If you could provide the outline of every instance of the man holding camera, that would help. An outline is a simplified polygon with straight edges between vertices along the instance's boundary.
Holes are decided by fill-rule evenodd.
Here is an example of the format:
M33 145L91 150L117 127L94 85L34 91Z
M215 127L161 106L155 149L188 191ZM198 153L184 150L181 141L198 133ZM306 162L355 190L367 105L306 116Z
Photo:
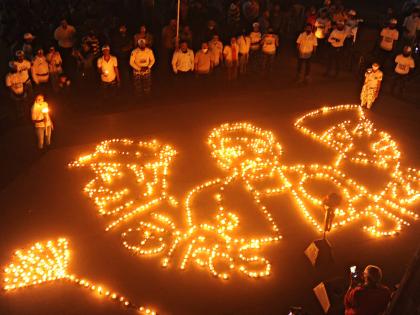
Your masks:
M369 264L364 271L361 279L352 273L351 284L344 298L345 310L345 315L380 315L385 311L390 300L391 296L389 288L381 284L382 276L382 272L380 268Z

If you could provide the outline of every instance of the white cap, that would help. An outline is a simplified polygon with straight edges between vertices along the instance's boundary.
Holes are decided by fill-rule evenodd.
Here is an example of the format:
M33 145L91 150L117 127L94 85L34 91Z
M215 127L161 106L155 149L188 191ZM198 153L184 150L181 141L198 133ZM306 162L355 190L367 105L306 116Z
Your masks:
M142 38L140 39L139 39L137 43L138 43L139 46L142 42L143 43L146 44L146 40Z
M348 11L348 15L355 16L357 15L355 14L357 14L355 10L352 9Z
M19 56L24 55L24 54L23 50L17 50L15 54L18 58Z
M389 23L392 24L397 24L398 23L397 19L393 18L391 19L390 19Z
M103 46L102 47L102 51L106 50L110 50L110 46L109 45L105 45Z
M258 22L255 22L251 25L254 27L259 27L260 26Z
M23 37L24 40L28 40L35 39L35 35L34 37L31 33L25 33Z

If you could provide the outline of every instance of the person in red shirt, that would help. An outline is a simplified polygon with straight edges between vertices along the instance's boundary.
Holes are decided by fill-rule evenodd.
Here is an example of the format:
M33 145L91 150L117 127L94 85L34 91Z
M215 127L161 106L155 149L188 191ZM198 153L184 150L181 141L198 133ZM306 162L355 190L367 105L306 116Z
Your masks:
M382 272L380 268L372 265L368 265L363 272L363 284L356 284L352 277L351 285L344 298L345 310L345 315L378 315L383 314L391 298L391 294L389 288L381 284L382 276Z

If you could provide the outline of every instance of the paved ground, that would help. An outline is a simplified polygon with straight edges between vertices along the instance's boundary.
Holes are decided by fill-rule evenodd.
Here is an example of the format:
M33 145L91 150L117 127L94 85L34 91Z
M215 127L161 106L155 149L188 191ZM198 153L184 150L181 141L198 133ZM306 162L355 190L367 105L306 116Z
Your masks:
M247 121L274 132L284 149L284 163L330 162L333 154L300 134L293 126L295 119L304 113L323 106L358 103L359 84L348 73L336 80L320 78L321 69L315 65L313 84L299 86L293 83L293 66L289 59L280 60L279 72L269 77L233 84L194 83L195 88L185 91L172 84L156 91L156 98L146 104L137 104L128 93L105 109L88 109L99 102L88 101L82 94L76 103L65 109L61 104L52 104L53 113L57 113L53 148L42 156L36 153L31 126L22 126L9 131L1 137L1 193L0 265L5 265L14 249L34 241L62 236L67 236L73 249L70 270L114 288L137 302L156 306L162 313L175 314L286 314L290 305L302 305L312 314L321 314L321 310L311 290L320 280L333 279L343 286L348 266L354 263L362 265L373 263L383 267L386 283L390 285L397 283L418 242L419 225L416 221L398 237L386 239L373 239L360 231L360 224L355 224L332 234L330 240L335 250L336 264L326 273L316 272L303 255L303 249L318 236L297 210L290 198L284 195L269 202L284 239L265 253L272 263L272 275L268 278L254 281L235 273L229 281L219 281L197 267L183 272L174 267L167 269L159 268L159 259L138 257L129 254L120 244L119 233L104 233L105 222L97 214L91 202L81 191L89 176L88 170L69 170L66 165L79 155L91 151L100 140L118 137L145 139L156 138L175 147L179 152L170 177L170 188L178 196L196 185L221 174L217 168L205 141L211 129L224 122ZM125 314L126 312L75 287L64 284L49 284L0 296L0 309L4 314ZM389 131L399 144L403 153L402 164L419 168L418 109L415 105L399 101L384 93L368 116L378 128ZM419 213L418 204L412 208Z

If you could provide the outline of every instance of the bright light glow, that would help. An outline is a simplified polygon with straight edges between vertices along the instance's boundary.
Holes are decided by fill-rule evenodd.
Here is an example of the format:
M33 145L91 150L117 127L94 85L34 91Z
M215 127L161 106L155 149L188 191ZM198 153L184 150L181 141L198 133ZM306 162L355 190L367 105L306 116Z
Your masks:
M41 284L58 280L64 280L90 290L100 296L103 296L116 301L123 307L134 309L141 314L156 314L156 312L150 308L138 307L120 294L114 293L103 286L94 283L90 281L68 273L68 267L70 255L70 251L68 247L68 241L64 238L60 238L56 240L51 240L44 242L38 242L27 248L16 250L11 262L4 270L4 291L11 291L17 289Z
M278 226L264 202L269 196L290 193L304 217L319 231L323 231L321 220L312 211L321 212L323 218L322 198L311 195L306 186L309 181L316 179L332 184L343 197L343 204L337 210L333 230L352 222L364 219L373 223L363 228L375 237L397 234L404 225L409 225L409 219L417 219L418 215L404 207L416 201L418 197L419 171L411 168L403 171L400 166L400 153L395 142L388 133L374 129L372 122L367 119L361 107L354 105L343 105L334 107L325 107L300 117L294 125L299 131L336 151L337 155L332 164L285 165L281 162L282 148L272 132L263 130L249 123L238 123L224 124L212 130L208 139L212 156L225 173L225 177L215 178L197 186L187 192L181 203L168 194L167 178L172 160L177 153L171 146L159 144L157 140L137 143L128 139L116 139L104 141L97 146L94 153L79 158L69 167L89 167L96 175L85 187L85 191L94 202L100 214L112 218L105 230L110 231L124 225L125 229L121 234L123 244L127 249L140 255L162 255L162 266L167 267L174 259L176 252L179 257L178 267L183 270L193 263L204 268L220 279L228 279L234 270L254 278L264 277L270 275L271 267L269 260L261 255L263 249L281 239ZM263 237L245 237L240 232L241 218L225 204L227 187L238 183L246 190L270 227ZM374 193L345 173L342 165L346 162L373 166L386 171L391 179L379 193ZM339 123L318 134L306 127L307 120L339 111L357 112L358 120L347 120ZM204 192L218 190L214 197L216 210L212 223L197 220L193 201ZM180 227L162 208L182 208L186 215L186 223ZM357 140L370 145L369 153L357 150ZM385 230L384 224L390 222L394 226Z

